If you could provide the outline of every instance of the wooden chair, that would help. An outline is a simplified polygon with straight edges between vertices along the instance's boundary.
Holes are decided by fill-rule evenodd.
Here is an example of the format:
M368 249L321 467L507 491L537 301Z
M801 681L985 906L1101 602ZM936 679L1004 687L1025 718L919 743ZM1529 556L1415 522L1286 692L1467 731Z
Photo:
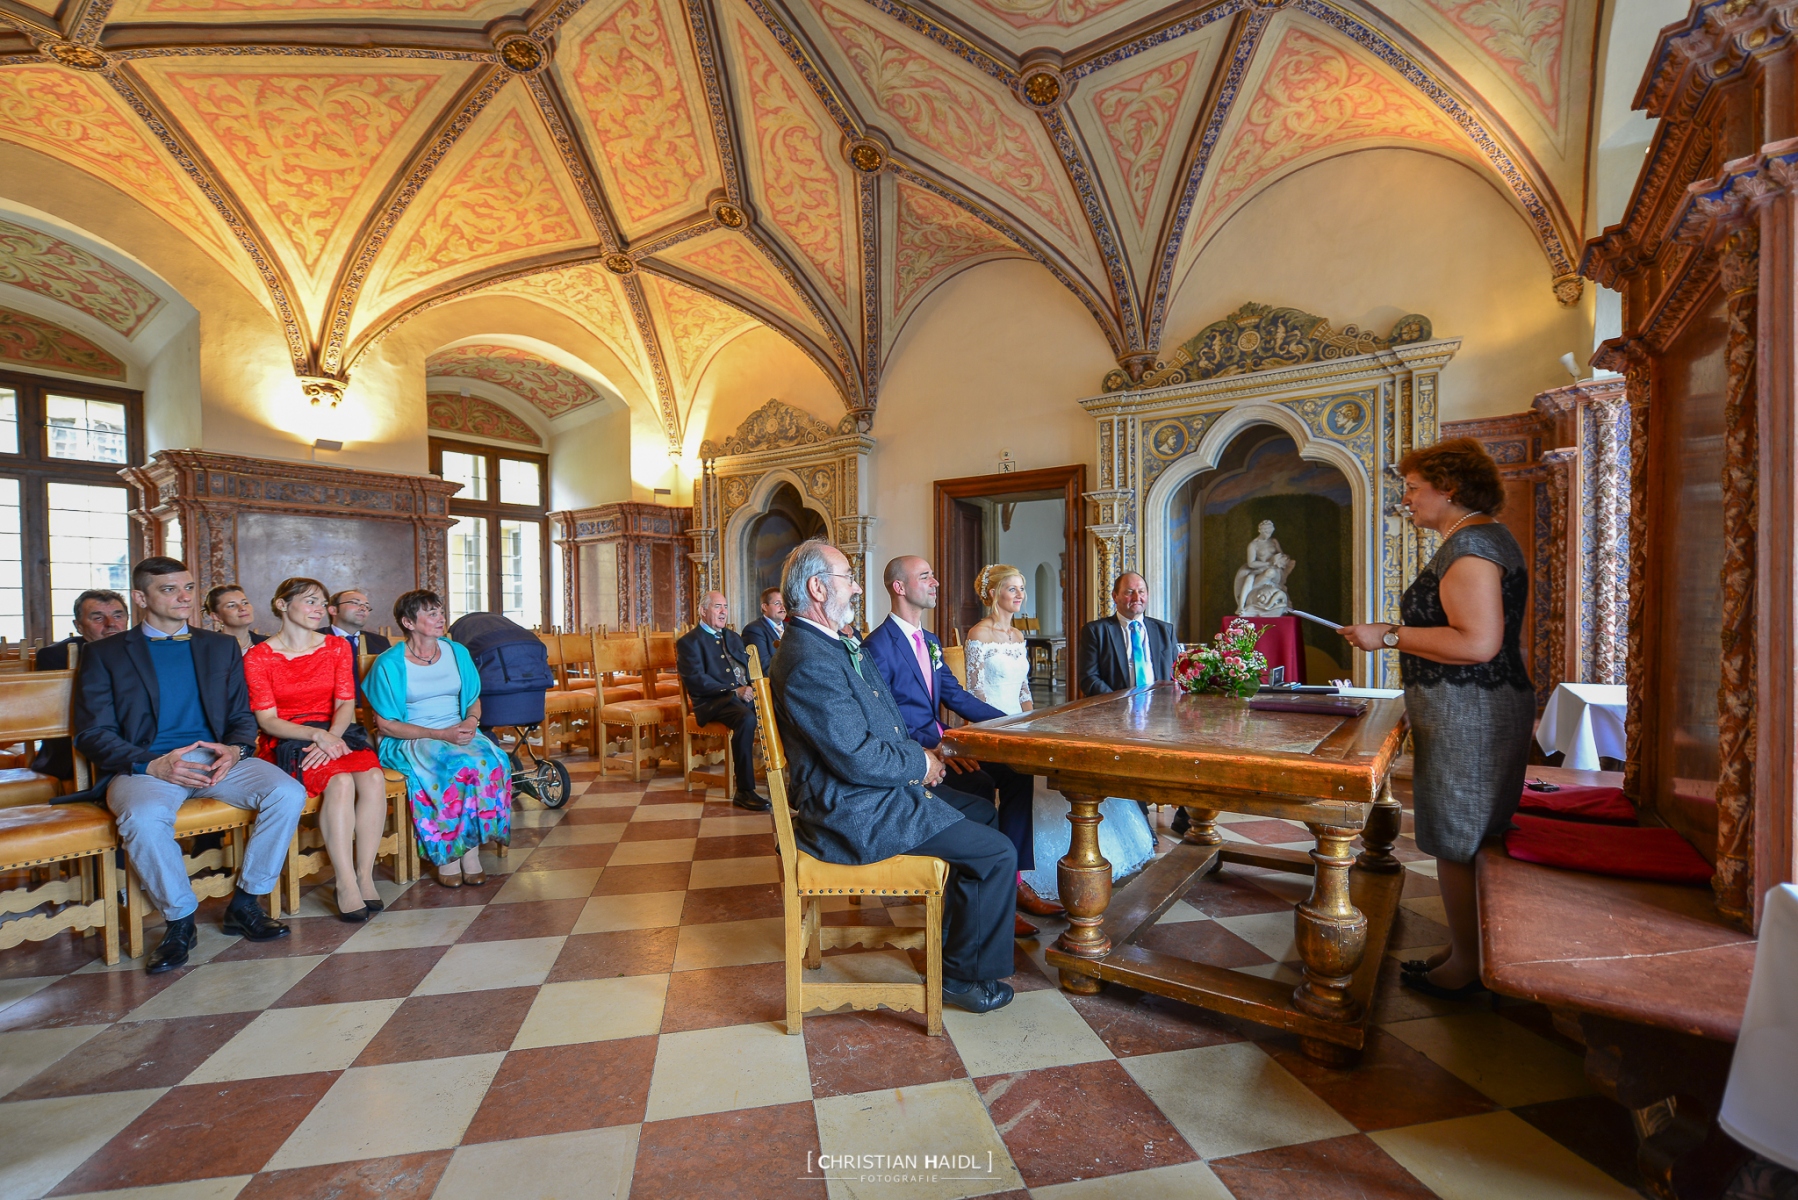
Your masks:
M803 1012L850 1005L859 1010L885 1007L923 1012L929 1036L940 1036L942 1029L942 918L948 864L934 857L902 855L858 867L828 863L797 850L786 789L784 748L776 721L769 680L762 673L757 649L749 647L750 673L766 763L767 777L781 863L786 969L787 1034L801 1034ZM867 982L805 983L803 969L820 969L823 949L857 946L924 950L927 970L919 983ZM886 926L823 926L821 900L828 896L847 896L855 900L868 895L922 896L927 917L923 928Z
M377 848L377 859L387 859L391 878L399 885L418 879L418 857L405 778L400 773L383 768L388 814L383 836ZM288 913L299 911L301 881L323 872L331 863L316 819L322 803L321 795L309 795L283 869L282 884ZM379 743L373 713L358 696L357 719L374 743ZM359 684L374 664L375 655L364 654L357 656L356 673Z
M244 846L257 814L252 811L237 808L218 800L201 798L185 801L177 813L173 835L178 842L215 832L223 835L220 847L193 854L183 853L183 865L197 899L231 896L237 881ZM124 922L128 956L139 959L145 952L144 925L154 913L127 852ZM276 917L282 916L282 889L278 884L269 896L270 915Z
M967 687L966 666L966 647L958 644L953 646L945 646L941 647L944 662L951 670L953 674L962 687Z
M670 633L651 633L646 635L647 670L643 683L645 696L664 700L679 697L683 690L678 675L677 637Z
M28 754L34 753L36 744L47 739L71 736L71 716L75 673L73 661L69 670L49 672L22 672L0 676L0 747L24 742ZM0 809L22 806L50 804L64 792L62 780L21 767L0 770Z
M710 786L710 781L718 778L716 772L705 769L704 753L693 750L694 737L720 738L724 747L723 786L727 795L734 796L736 792L732 746L733 732L728 726L717 722L701 724L693 714L683 685L677 694L680 701L683 773L686 792L692 792L696 778L700 781L702 788Z
M562 753L573 736L572 727L575 719L585 717L591 754L597 759L603 751L596 715L599 699L596 688L598 677L596 672L593 684L581 687L582 679L578 673L570 677L569 666L590 667L592 663L591 640L587 635L538 634L547 651L550 665L556 674L558 685L545 693L545 720L541 730L545 753Z
M681 701L677 696L674 700L632 699L605 702L600 705L594 754L602 763L602 776L611 770L605 750L609 740L609 729L614 726L629 730L633 782L641 782L645 747L644 730L653 731L664 723L680 720ZM595 672L602 678L624 673L643 678L647 669L647 646L644 638L634 635L624 638L595 634L591 638Z
M53 876L42 883L0 893L0 914L30 913L46 905L60 908L0 922L0 950L29 941L44 941L65 930L77 932L98 929L103 933L103 960L110 966L118 964L120 953L120 920L115 859L118 837L110 813L96 804L76 803L59 805L34 805L0 810L0 874L50 868ZM66 865L71 871L66 877L56 874Z

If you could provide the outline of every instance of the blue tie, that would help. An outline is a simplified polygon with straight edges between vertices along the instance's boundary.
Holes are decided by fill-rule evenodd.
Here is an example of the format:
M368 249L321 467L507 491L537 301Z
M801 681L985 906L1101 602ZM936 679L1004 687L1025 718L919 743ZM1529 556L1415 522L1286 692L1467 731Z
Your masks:
M1135 687L1146 687L1151 682L1149 668L1143 642L1142 627L1140 621L1130 621L1132 652L1135 675Z

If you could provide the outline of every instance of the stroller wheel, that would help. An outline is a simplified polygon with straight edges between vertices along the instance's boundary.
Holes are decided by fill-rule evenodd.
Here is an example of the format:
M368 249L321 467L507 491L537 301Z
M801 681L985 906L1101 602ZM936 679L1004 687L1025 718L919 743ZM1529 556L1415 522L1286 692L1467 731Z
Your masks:
M568 771L560 762L546 758L539 761L535 776L537 799L547 808L558 809L566 803L571 791L571 783Z

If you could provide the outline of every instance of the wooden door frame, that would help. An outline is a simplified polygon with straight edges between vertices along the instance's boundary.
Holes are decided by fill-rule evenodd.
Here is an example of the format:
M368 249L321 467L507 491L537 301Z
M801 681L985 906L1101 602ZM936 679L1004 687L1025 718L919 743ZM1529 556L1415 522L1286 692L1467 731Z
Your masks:
M1034 491L1061 491L1063 495L1067 582L1063 589L1063 627L1072 651L1089 612L1085 563L1085 517L1086 465L1075 465L939 480L933 483L934 563L939 576L940 595L952 594L954 588L972 589L975 580L962 580L948 553L955 501ZM940 639L948 636L944 629L933 629Z

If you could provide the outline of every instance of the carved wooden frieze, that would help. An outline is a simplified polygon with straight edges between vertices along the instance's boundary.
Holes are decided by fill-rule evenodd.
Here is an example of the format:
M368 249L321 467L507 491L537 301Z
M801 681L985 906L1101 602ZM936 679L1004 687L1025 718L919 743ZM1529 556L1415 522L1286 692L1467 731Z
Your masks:
M603 623L616 628L673 630L692 622L693 598L687 567L693 509L640 503L617 503L585 509L557 511L549 515L563 558L564 608L570 629ZM595 588L608 592L603 596L589 591Z

